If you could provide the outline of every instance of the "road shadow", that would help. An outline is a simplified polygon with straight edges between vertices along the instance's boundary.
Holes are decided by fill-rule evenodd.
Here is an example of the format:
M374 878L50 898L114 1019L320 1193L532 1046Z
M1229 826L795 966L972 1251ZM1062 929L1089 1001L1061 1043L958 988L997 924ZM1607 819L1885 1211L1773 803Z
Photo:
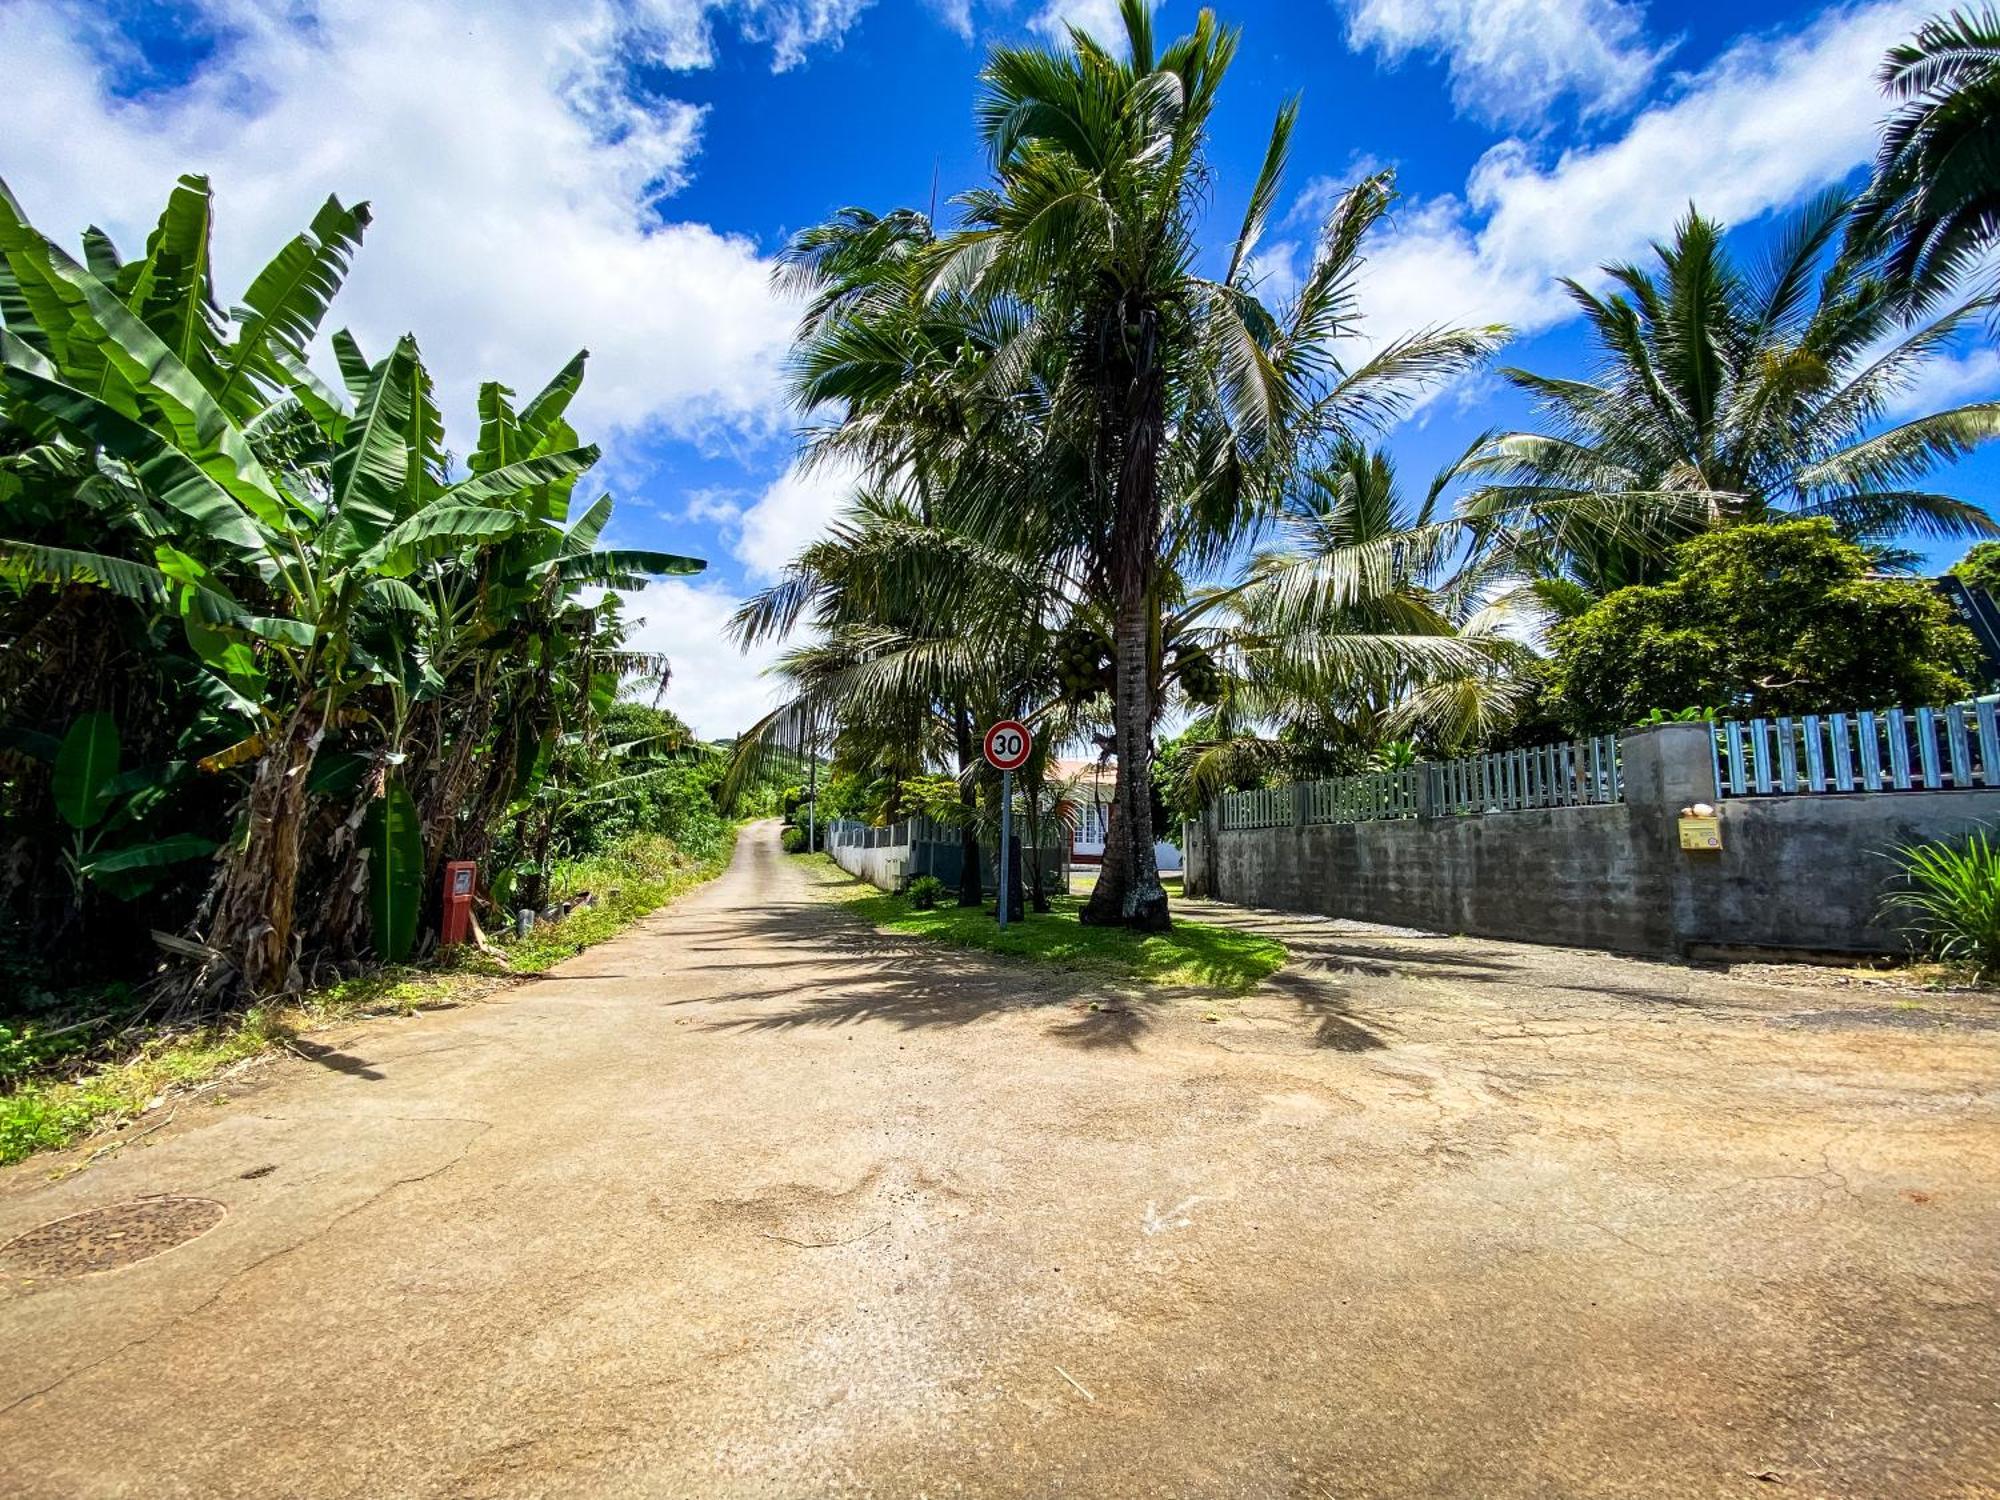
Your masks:
M1140 1037L1154 1024L1140 1002L1125 1000L1118 1002L1096 1002L1082 1008L1072 1019L1046 1028L1043 1034L1052 1040L1084 1050L1135 1050Z
M386 1076L364 1060L303 1038L293 1038L287 1044L290 1050L302 1058L333 1071L368 1081L382 1081Z
M1311 975L1287 968L1265 981L1265 990L1296 1005L1302 1017L1311 1026L1316 1047L1348 1053L1379 1050L1391 1045L1387 1035L1393 1030L1384 1020L1356 1012L1347 989Z
M1053 1039L1084 1048L1131 1046L1150 1025L1151 1002L1114 994L1087 974L880 931L833 900L804 900L730 908L727 924L711 926L697 934L710 941L687 946L706 960L699 968L772 970L775 982L754 990L733 990L726 1004L745 1009L704 1022L704 1030L756 1034L883 1023L906 1031L963 1027L994 1016L1095 1002L1099 1007L1048 1029ZM782 974L800 970L804 984L785 984ZM713 1004L694 998L669 1004Z

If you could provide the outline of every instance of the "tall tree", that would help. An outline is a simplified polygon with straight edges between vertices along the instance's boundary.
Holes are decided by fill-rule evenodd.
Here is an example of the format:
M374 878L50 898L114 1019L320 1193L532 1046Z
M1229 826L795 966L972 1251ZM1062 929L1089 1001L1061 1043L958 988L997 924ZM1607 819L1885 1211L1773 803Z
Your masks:
M1883 426L1896 400L1981 305L1965 301L1912 329L1904 328L1897 299L1864 260L1837 250L1849 202L1833 192L1816 199L1787 225L1761 269L1746 273L1726 250L1721 226L1692 211L1655 250L1656 269L1626 263L1604 267L1621 291L1604 297L1573 281L1564 284L1589 323L1600 361L1594 379L1574 380L1509 369L1503 374L1538 404L1546 430L1498 435L1468 466L1493 480L1469 500L1469 516L1509 533L1516 550L1599 594L1660 575L1669 544L1697 532L1738 522L1824 516L1849 538L1887 543L1910 529L1936 536L1984 536L2000 530L1980 506L1920 486L1926 475L2000 433L2000 402L1969 404Z
M1923 305L1946 296L2000 247L2000 12L1988 6L1977 11L1958 11L1926 21L1911 40L1891 50L1877 74L1884 89L1901 104L1885 123L1871 182L1856 208L1851 234L1859 247L1884 249L1886 269L1896 286ZM1997 280L1987 290L2000 291Z
M1353 281L1362 237L1394 196L1387 177L1372 178L1348 194L1327 222L1299 296L1279 315L1257 296L1253 253L1280 191L1297 108L1281 108L1221 277L1204 274L1200 227L1215 175L1206 151L1208 127L1239 38L1204 9L1190 35L1158 47L1145 0L1120 0L1126 47L1121 59L1075 28L1061 48L996 48L983 71L979 123L995 182L964 196L965 225L941 241L935 284L1021 309L1022 327L998 368L1011 371L1038 357L1050 373L1044 446L1073 461L1041 464L989 488L996 503L1061 512L1109 607L1113 651L1112 738L1119 773L1103 870L1084 919L1157 931L1170 920L1155 861L1149 769L1160 694L1161 544L1166 514L1179 507L1200 507L1220 542L1273 504L1300 446L1324 430L1381 415L1424 380L1456 370L1485 350L1487 335L1436 329L1390 340L1350 370L1331 345L1354 328ZM1169 491L1172 476L1199 471L1212 481L1202 490ZM1179 466L1170 452L1176 444L1201 445L1207 462ZM1051 493L1050 477L1077 470L1083 479L1076 494Z

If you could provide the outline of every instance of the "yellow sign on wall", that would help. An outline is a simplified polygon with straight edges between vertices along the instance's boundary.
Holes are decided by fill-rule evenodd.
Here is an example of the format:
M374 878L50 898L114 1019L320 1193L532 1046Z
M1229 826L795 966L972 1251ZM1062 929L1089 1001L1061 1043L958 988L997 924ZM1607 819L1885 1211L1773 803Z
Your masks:
M1718 816L1698 816L1684 815L1679 818L1680 846L1685 850L1719 850L1722 846L1721 822Z

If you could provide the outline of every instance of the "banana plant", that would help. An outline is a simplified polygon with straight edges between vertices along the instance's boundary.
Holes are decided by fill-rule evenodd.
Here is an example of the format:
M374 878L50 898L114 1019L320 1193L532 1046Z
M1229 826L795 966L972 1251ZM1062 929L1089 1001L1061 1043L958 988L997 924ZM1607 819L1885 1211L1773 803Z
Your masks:
M317 379L305 357L369 216L334 201L253 280L244 305L225 320L209 288L207 183L183 178L141 261L128 263L95 231L80 263L34 229L0 183L0 398L26 449L0 456L0 501L46 472L62 475L73 509L94 509L116 524L72 527L95 540L0 539L0 582L14 589L92 587L176 623L200 671L200 690L243 731L199 764L212 775L248 769L244 816L224 858L204 943L212 963L190 985L263 995L295 984L293 926L312 767L326 737L373 727L381 734L383 828L408 826L401 742L425 694L458 711L469 701L492 703L496 663L524 632L546 662L560 655L583 587L632 585L647 573L698 571L700 562L667 554L595 550L612 503L604 496L569 523L570 493L598 456L561 418L583 374L580 355L518 416L496 386L481 396L481 445L466 473L452 474L431 382L412 337L372 364L346 332L332 336L345 395ZM405 953L408 903L385 900L377 951ZM454 754L476 755L492 719L455 738ZM379 846L409 848L401 832Z
M217 841L190 833L132 840L186 767L160 766L121 771L121 742L113 716L100 712L79 716L60 741L44 751L52 766L52 792L57 813L72 832L64 863L71 877L73 902L80 908L90 887L97 885L121 900L144 894L167 867L213 854Z

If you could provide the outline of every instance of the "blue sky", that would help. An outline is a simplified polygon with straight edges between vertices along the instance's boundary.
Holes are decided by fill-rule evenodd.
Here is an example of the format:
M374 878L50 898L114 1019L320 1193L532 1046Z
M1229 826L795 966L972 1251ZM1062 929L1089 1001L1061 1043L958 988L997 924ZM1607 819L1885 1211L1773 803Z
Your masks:
M336 313L374 350L408 329L421 340L465 445L477 381L497 377L527 394L579 346L594 352L578 422L607 452L599 477L621 500L614 541L694 552L713 561L702 580L655 585L639 601L644 640L677 658L671 703L709 735L736 730L766 703L758 668L720 640L728 609L822 526L840 497L839 475L801 475L777 376L793 311L768 287L768 259L789 233L840 207L940 203L982 175L971 122L978 64L990 43L1057 36L1064 18L1103 32L1115 14L1106 0L291 0L187 0L170 4L0 0L0 171L41 226L68 240L93 221L135 250L178 171L208 171L218 192L217 258L224 287L235 290L328 192L372 201L377 217ZM1394 165L1407 199L1376 249L1363 294L1372 336L1434 321L1508 322L1521 330L1502 361L1550 373L1584 373L1589 354L1551 279L1640 253L1694 199L1753 255L1779 215L1824 184L1852 179L1867 158L1882 105L1869 76L1882 51L1933 8L1922 4L1649 6L1634 0L1255 0L1220 12L1245 34L1214 131L1214 239L1229 234L1281 99L1304 97L1284 219L1262 251L1268 289L1279 294L1308 256L1317 205L1361 170ZM1486 427L1520 425L1527 412L1489 375L1439 393L1388 439L1412 485ZM2000 395L2000 355L1969 343L1910 396L1914 406ZM2000 500L2000 455L1982 455L1940 483L1973 499ZM1158 29L1185 29L1195 8L1168 3Z

